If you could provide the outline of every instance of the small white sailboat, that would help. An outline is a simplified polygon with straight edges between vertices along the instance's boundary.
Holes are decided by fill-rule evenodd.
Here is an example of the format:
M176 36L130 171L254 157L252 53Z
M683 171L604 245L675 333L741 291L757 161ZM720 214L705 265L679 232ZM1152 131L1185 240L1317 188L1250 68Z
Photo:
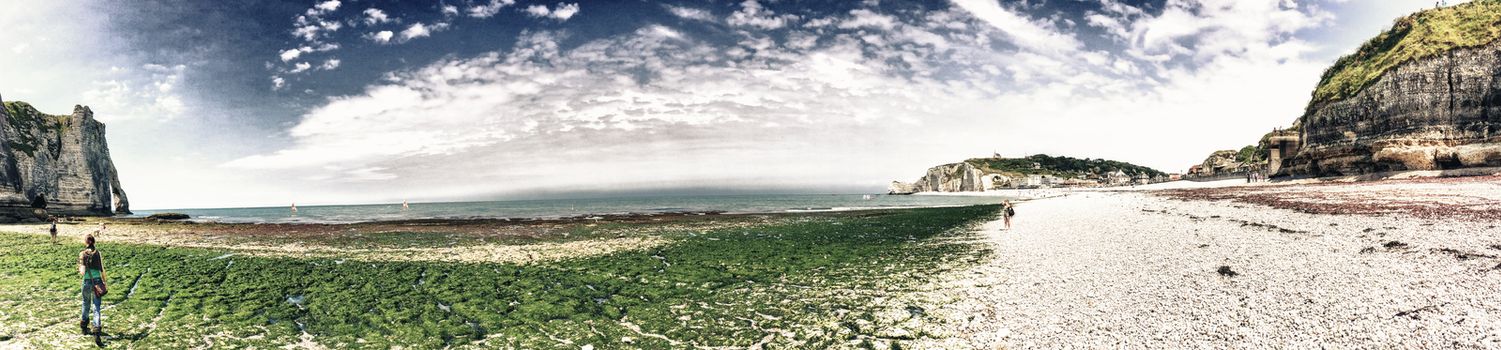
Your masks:
M409 206L407 201L405 199L402 204L402 210L405 211L409 209Z
M298 209L294 201L291 205L290 210L290 211L292 215L296 215L298 213Z

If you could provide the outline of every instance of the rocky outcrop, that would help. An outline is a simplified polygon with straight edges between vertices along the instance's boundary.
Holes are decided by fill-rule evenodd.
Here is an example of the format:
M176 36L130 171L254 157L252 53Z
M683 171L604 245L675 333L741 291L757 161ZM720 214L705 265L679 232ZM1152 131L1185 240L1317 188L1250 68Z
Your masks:
M890 194L907 194L921 192L955 192L984 191L985 187L982 178L985 174L966 161L960 163L946 164L930 168L924 176L914 183L908 184L893 182L889 189Z
M1221 150L1214 152L1209 156L1196 168L1192 175L1201 176L1212 176L1233 173L1243 171L1247 165L1237 160L1237 151L1231 150Z
M1501 166L1501 96L1501 43L1493 43L1484 46L1451 50L1435 56L1406 62L1384 73L1374 82L1349 98L1311 104L1301 119L1300 150L1282 165L1283 174L1298 176L1324 176L1361 174L1386 171L1451 169L1464 167Z
M987 158L973 158L960 162L931 167L924 176L912 183L893 181L888 188L890 194L909 194L921 192L978 192L1003 189L1069 187L1086 187L1130 185L1138 178L1149 184L1154 178L1167 179L1166 175L1157 170L1128 163L1103 159L1077 158L1039 154L1020 158L1008 158L997 155Z
M129 203L120 183L106 143L104 124L94 119L92 111L87 107L77 105L71 115L45 115L24 102L4 102L4 108L0 110L0 156L0 220L22 220L34 217L33 202L45 203L46 214L55 215L105 215L129 213Z

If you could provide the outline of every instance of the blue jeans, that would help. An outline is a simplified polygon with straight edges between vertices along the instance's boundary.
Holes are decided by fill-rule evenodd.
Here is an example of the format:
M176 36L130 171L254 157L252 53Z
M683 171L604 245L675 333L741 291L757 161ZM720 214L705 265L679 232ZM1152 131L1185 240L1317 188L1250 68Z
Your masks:
M102 319L101 300L93 294L94 285L102 283L102 279L85 279L82 284L82 320L86 321L90 320L90 305L92 302L94 317L92 318L94 327L101 327Z

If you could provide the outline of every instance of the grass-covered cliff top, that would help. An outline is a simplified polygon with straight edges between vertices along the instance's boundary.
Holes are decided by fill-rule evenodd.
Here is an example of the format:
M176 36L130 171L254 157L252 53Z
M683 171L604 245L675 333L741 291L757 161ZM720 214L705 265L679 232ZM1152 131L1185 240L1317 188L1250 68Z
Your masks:
M1351 97L1378 79L1382 74L1399 65L1413 60L1427 58L1456 49L1486 45L1501 37L1501 0L1478 0L1470 3L1423 11L1398 19L1392 28L1363 44L1355 53L1341 58L1325 71L1314 93L1310 106Z
M1087 173L1101 175L1118 170L1133 175L1145 172L1149 176L1157 176L1165 174L1155 169L1123 162L1101 159L1081 159L1064 156L1050 156L1043 154L1039 154L1021 158L977 158L964 161L986 173L1018 174L1029 175L1048 175L1071 178Z
M71 115L51 115L42 113L26 102L11 101L3 103L6 112L10 117L7 121L12 130L17 131L13 134L9 135L10 139L9 144L12 148L24 152L30 156L34 156L39 144L37 138L32 131L39 129L52 129L60 133L70 123Z

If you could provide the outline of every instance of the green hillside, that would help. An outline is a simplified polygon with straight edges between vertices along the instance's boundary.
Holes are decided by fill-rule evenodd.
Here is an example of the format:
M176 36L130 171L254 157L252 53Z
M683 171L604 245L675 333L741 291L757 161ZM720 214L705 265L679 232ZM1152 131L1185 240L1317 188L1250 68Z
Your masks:
M1007 173L1029 175L1048 175L1068 178L1072 178L1085 174L1093 174L1100 175L1118 170L1132 175L1144 172L1153 177L1165 174L1162 172L1151 168L1118 161L1099 159L1081 159L1064 156L1050 156L1043 154L1039 154L1021 158L979 158L971 159L964 161L987 173Z
M1486 45L1501 37L1501 0L1479 0L1469 3L1443 8L1426 10L1398 19L1392 28L1363 44L1355 53L1341 58L1325 71L1310 103L1310 107L1323 103L1351 97L1375 81L1385 72L1399 65L1413 60L1431 57L1455 49Z

